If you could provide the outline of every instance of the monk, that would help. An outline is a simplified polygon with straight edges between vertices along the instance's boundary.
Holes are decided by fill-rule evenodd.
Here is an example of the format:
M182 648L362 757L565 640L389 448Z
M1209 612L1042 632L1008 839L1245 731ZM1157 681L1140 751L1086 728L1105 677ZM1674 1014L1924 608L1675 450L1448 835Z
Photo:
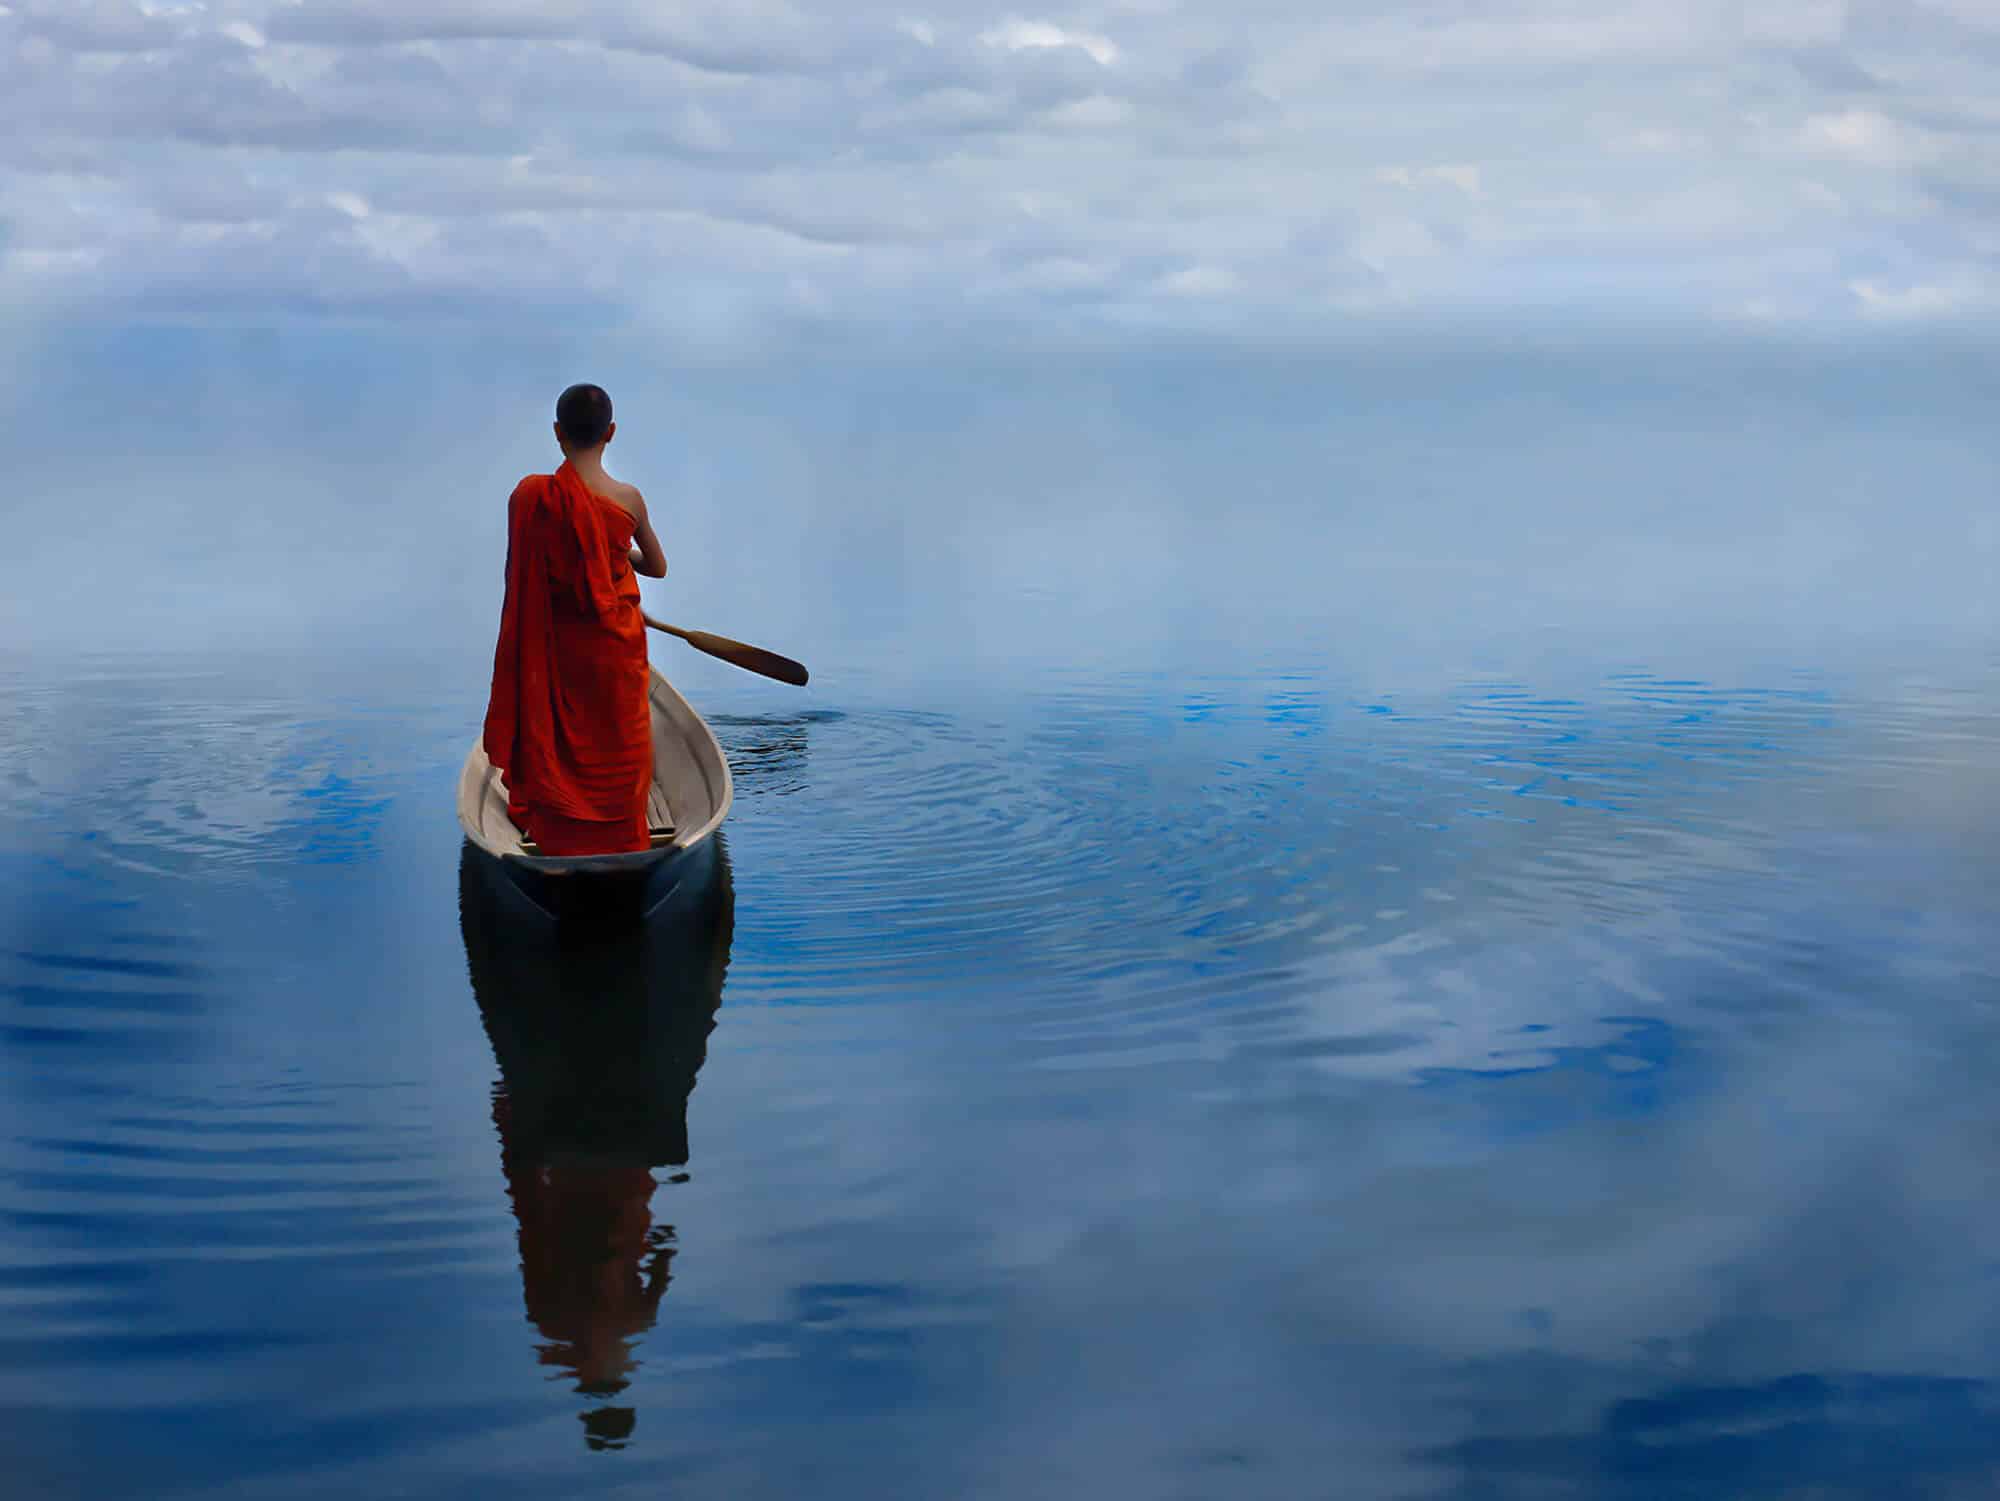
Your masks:
M565 462L553 473L522 478L510 498L505 593L483 744L508 789L510 816L545 855L574 856L646 850L650 846L646 807L652 772L648 656L636 574L664 578L667 564L639 490L606 474L602 457L616 430L610 397L596 385L574 385L557 402L554 433Z

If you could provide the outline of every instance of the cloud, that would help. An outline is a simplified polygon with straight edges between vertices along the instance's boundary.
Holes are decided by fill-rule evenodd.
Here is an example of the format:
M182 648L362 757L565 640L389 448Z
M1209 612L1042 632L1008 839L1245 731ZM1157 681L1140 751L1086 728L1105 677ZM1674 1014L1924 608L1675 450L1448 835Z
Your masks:
M1396 186L1415 188L1430 183L1443 183L1456 188L1469 197L1481 196L1481 171L1477 165L1461 164L1423 167L1394 166L1379 168L1374 174L1377 181Z
M1210 297L1226 295L1239 289L1241 285L1240 278L1228 269L1214 266L1197 266L1182 269L1162 277L1156 284L1159 290L1171 296L1184 297Z
M1914 287L1984 286L1995 232L2000 36L1979 4L1759 0L1736 13L1660 0L1597 7L1524 0L1467 10L1273 0L1241 13L1216 3L992 10L969 0L806 7L789 0L355 0L339 5L263 0L141 5L128 0L16 0L0 14L0 190L8 209L1 271L36 296L77 296L107 309L165 299L224 318L277 308L490 303L533 314L540 288L611 319L663 304L677 281L727 304L744 327L807 306L860 323L897 307L1007 306L1014 321L1242 316L1244 332L1337 325L1361 306L1540 317L1612 301L1666 320L1767 304L1834 318L1872 317Z
M1851 109L1835 113L1809 115L1799 128L1798 137L1801 148L1810 153L1846 159L1870 166L1907 166L1917 164L1927 153L1920 132L1875 110Z
M16 0L8 16L27 40L74 54L147 52L170 47L190 35L193 29L190 8L141 6L128 0Z
M1047 112L1045 117L1050 123L1088 128L1110 127L1128 123L1134 118L1135 110L1129 101L1103 94L1095 94L1059 105Z
M1846 0L1747 0L1743 7L1743 33L1746 40L1807 47L1838 42L1843 34L1847 8Z
M1689 155L1703 148L1702 137L1694 131L1666 126L1641 126L1617 136L1613 142L1614 147L1638 152L1667 155Z
M307 42L326 45L377 45L397 42L555 38L573 35L591 20L592 8L575 0L415 0L349 0L339 5L296 3L276 6L264 31L273 42Z
M1105 37L1091 33L1069 30L1049 22L1010 18L1000 24L982 33L980 39L988 45L1011 50L1054 48L1076 48L1102 66L1111 66L1119 57L1117 46Z
M1981 288L1971 282L1912 284L1900 287L1889 287L1868 279L1855 279L1848 284L1866 315L1873 318L1895 320L1922 320L1957 314L1984 300Z

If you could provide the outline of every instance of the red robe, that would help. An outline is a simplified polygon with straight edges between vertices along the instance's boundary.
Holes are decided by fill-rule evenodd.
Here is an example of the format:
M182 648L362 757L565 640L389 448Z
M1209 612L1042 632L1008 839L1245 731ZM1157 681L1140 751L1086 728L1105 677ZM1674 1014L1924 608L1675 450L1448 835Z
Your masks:
M546 855L580 855L647 849L646 803L651 781L649 667L638 586L629 561L633 519L620 505L589 490L567 461L555 474L524 477L510 499L506 589L483 739L485 753L507 782L510 814Z

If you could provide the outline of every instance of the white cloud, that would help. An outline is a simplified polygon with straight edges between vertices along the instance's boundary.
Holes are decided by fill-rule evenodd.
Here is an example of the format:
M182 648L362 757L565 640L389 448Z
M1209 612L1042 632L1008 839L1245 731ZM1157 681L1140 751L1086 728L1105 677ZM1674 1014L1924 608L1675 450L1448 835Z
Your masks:
M1057 106L1045 116L1053 123L1084 128L1104 128L1128 123L1134 116L1134 109L1129 101L1102 94L1095 94Z
M1377 181L1406 188L1415 188L1430 183L1442 183L1453 187L1469 197L1479 197L1482 191L1482 173L1476 165L1458 164L1420 167L1390 166L1377 169L1374 175Z
M1013 288L1051 292L1077 292L1100 288L1108 284L1116 271L1112 264L1059 256L1035 260L1009 273L1005 280Z
M1407 263L1431 259L1437 255L1441 247L1437 236L1431 229L1416 220L1404 218L1386 218L1369 222L1353 236L1348 250L1358 264L1380 273L1393 272Z
M1287 333L1340 308L1627 306L1640 313L1729 317L1767 301L1800 316L1877 318L1992 309L1967 268L2000 239L2000 183L1991 166L2000 60L1973 0L1909 1L1900 18L1808 0L1689 6L1682 0L1494 0L1491 6L1391 8L1366 0L1063 4L1008 14L968 0L859 0L839 9L773 0L442 0L229 0L145 9L127 0L8 0L0 15L0 176L8 272L25 295L243 306L576 302L580 288L612 315L701 289L730 329L797 313L865 323L980 298L1022 320L1211 318L1223 305Z
M1888 167L1908 166L1922 159L1927 149L1918 131L1873 109L1855 109L1809 116L1799 128L1798 139L1803 149L1815 155L1844 158L1866 165Z
M1987 0L1915 0L1919 10L1942 16L1969 27L1990 32L2000 33L2000 12Z
M75 273L91 271L102 263L105 252L101 247L76 247L64 249L29 248L8 252L4 258L5 262L28 274Z
M124 0L22 0L10 14L27 30L30 37L78 53L125 53L144 52L171 46L188 35L196 10L191 7L151 7Z
M1096 34L1072 30L1044 21L1010 18L981 34L981 40L989 45L1016 51L1026 49L1072 48L1079 50L1101 65L1108 67L1118 60L1119 50L1108 38Z
M1770 324L1784 321L1786 314L1783 305L1776 299L1766 295L1747 299L1739 304L1735 310L1735 316L1745 321L1761 324Z
M364 216L367 222L356 224L353 233L355 243L377 261L409 268L421 268L424 258L445 247L447 231L441 224L426 219L411 217L386 218L378 216Z
M1848 0L1745 0L1743 11L1743 34L1752 41L1804 46L1838 42L1844 33Z
M1617 148L1643 153L1668 155L1689 154L1701 149L1704 143L1698 134L1689 130L1671 127L1647 126L1621 133L1614 138L1613 143Z
M1922 320L1961 313L1982 300L1980 288L1965 281L1948 284L1913 284L1892 288L1870 279L1854 279L1847 284L1868 317L1886 320Z
M1173 297L1214 297L1227 295L1239 290L1242 285L1241 279L1227 268L1212 266L1197 266L1185 268L1162 277L1157 282L1157 289Z
M506 39L574 35L591 21L594 9L571 0L345 0L339 5L296 3L275 5L265 32L274 41L311 42L329 45L363 45L420 40Z

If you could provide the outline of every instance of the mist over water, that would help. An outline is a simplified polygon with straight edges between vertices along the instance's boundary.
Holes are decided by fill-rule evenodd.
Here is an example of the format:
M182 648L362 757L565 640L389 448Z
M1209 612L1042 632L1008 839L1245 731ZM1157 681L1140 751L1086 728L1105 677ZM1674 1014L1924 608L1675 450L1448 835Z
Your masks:
M1984 1495L2000 1476L2000 1217L1991 1206L2000 828L1995 363L1951 345L1423 343L1300 354L1043 352L673 368L632 348L159 331L49 342L46 385L7 388L17 476L0 619L0 1223L0 1431L27 1496L686 1494L1577 1497ZM649 931L573 951L539 941L461 853L450 793L484 707L510 486L553 461L547 408L572 379L602 380L620 407L610 467L647 491L672 567L648 608L804 658L813 686L784 690L660 640L653 657L716 729L737 781L719 870ZM50 412L90 413L91 443L36 442Z
M1994 630L1996 364L1989 352L1935 338L1837 344L1410 338L1313 354L1159 350L883 355L807 350L785 360L704 367L614 339L543 344L449 338L158 330L57 338L24 361L47 380L17 385L5 420L17 457L5 624L21 647L485 645L494 626L507 494L520 475L558 462L549 431L554 392L573 379L601 380L619 404L611 467L647 491L669 547L671 578L647 595L727 632L807 639L833 680L865 662L925 678L1078 661L1144 667L1265 646L1269 627L1353 659L1532 635L1705 630L1723 640ZM50 412L85 425L83 442L43 439Z

